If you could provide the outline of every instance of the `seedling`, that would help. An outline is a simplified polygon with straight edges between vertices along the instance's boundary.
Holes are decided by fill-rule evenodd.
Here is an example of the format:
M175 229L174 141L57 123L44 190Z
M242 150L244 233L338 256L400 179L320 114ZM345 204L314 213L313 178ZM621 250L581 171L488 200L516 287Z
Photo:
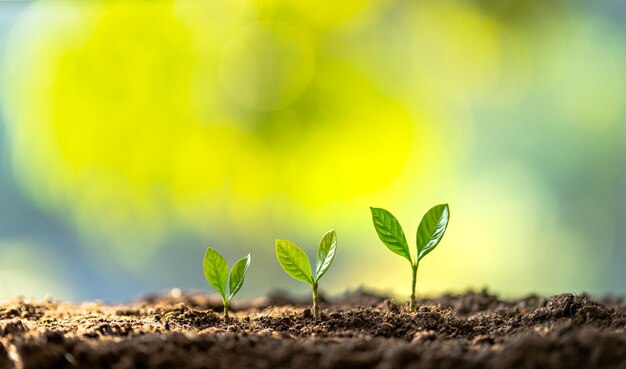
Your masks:
M330 230L322 238L319 245L317 255L315 277L313 276L309 259L305 252L296 245L289 241L285 240L276 240L276 252L279 262L284 270L293 278L310 284L312 288L313 310L313 314L315 318L319 318L318 291L318 283L322 276L326 273L333 261L336 253L337 242L336 231Z
M449 209L447 204L441 204L430 209L423 217L418 227L416 239L417 251L416 255L412 257L402 228L397 220L391 213L384 209L378 208L370 208L372 215L374 226L380 239L387 247L391 251L405 258L411 263L412 273L412 285L410 303L410 311L415 312L415 296L416 278L419 262L437 246L441 240L446 230L449 219Z
M206 251L203 261L203 267L205 276L209 284L219 293L222 298L224 307L224 320L228 322L229 316L229 308L231 300L243 285L245 277L251 261L250 254L236 262L232 267L229 274L228 265L224 258L215 250L209 247ZM229 293L226 292L227 283L229 286Z

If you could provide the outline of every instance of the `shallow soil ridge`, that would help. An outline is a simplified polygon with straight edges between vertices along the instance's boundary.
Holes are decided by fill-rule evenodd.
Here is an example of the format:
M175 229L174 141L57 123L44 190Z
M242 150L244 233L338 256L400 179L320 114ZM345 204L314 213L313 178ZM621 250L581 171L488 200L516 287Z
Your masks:
M587 296L561 295L546 299L532 296L514 301L502 301L484 292L420 300L416 313L407 312L406 307L384 297L360 291L323 303L321 319L315 320L305 302L277 294L233 306L235 311L227 324L222 321L220 300L203 295L185 295L176 290L166 295L149 297L128 305L112 306L95 303L72 305L54 301L15 300L0 305L0 368L177 368L379 368L626 368L626 300L617 298L594 301Z

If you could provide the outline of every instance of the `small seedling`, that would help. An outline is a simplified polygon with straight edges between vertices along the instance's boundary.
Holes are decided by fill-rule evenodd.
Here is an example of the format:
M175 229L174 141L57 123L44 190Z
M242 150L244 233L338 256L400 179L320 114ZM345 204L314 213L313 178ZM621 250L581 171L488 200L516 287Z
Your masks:
M319 318L318 291L318 283L322 276L326 273L333 261L336 253L337 242L336 231L330 230L322 238L319 245L317 255L315 277L313 276L309 259L305 252L296 245L289 241L285 240L276 240L276 252L279 262L284 270L293 278L310 284L312 288L313 312L315 318Z
M398 221L391 213L384 209L378 208L370 208L375 229L381 241L393 252L405 258L411 263L412 271L412 285L410 303L410 311L415 312L415 297L416 275L420 261L438 245L442 238L446 230L449 219L449 208L447 204L441 204L430 209L423 217L418 227L416 239L417 251L416 256L412 257L403 231Z
M203 267L205 276L209 284L219 293L222 298L224 307L224 319L226 322L229 318L229 308L231 300L243 285L245 277L251 261L250 254L236 262L232 267L229 274L228 265L224 258L215 250L209 247L206 251L203 261ZM227 283L229 286L229 293L226 292Z

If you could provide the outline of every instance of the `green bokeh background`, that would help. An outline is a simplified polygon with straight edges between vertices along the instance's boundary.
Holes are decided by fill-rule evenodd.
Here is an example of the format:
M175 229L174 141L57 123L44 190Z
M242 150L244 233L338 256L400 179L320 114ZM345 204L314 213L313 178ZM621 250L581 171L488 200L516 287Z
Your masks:
M486 287L506 296L563 292L626 293L626 196L626 6L619 1L451 1L349 0L334 2L272 0L180 1L76 2L49 1L0 3L0 297L52 295L59 298L119 301L167 288L208 289L200 263L207 245L223 252L230 263L249 252L254 256L248 279L239 296L254 297L276 288L304 294L307 287L291 280L278 266L273 247L275 238L291 239L312 254L325 230L337 229L338 255L321 288L331 294L363 285L407 296L411 272L407 262L386 250L374 234L368 206L386 207L398 217L412 246L420 216L435 203L450 203L451 223L442 244L421 265L417 283L419 295Z

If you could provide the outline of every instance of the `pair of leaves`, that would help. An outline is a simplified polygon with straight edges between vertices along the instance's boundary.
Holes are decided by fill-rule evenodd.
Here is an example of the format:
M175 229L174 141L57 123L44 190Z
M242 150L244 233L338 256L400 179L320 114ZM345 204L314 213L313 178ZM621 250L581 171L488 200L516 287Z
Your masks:
M425 214L420 223L417 230L416 240L417 250L417 261L413 262L403 230L398 221L391 213L384 209L378 208L370 208L375 229L382 242L393 252L405 258L413 265L415 265L438 245L442 238L448 225L449 217L449 208L447 204L441 204L432 208Z
M251 261L250 254L236 262L232 267L229 274L228 265L225 259L215 250L209 247L206 251L203 262L203 267L205 276L208 282L221 296L225 302L229 302L236 293L240 290L243 285L245 277ZM226 289L228 283L229 287L229 294Z
M337 241L336 232L330 229L323 237L318 247L315 276L313 276L309 259L305 252L299 247L290 241L284 240L276 240L276 252L279 262L285 271L293 278L313 285L317 284L321 277L326 273L333 261L336 253Z

